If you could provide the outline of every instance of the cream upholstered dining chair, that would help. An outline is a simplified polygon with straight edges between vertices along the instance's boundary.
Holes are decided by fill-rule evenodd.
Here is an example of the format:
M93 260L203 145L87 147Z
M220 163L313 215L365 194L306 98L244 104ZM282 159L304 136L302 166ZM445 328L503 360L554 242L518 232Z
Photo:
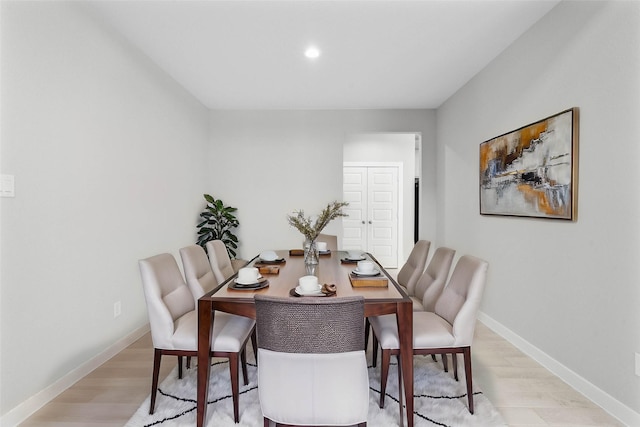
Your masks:
M412 300L414 311L434 311L436 302L445 286L450 270L454 256L456 251L446 247L439 247L435 251L424 272L415 285L413 295L409 295ZM377 364L378 347L375 342L372 349L372 361L374 368ZM448 373L447 356L443 353L442 358L444 369ZM435 361L437 356L433 353L432 357ZM395 314L385 315L390 316L395 318Z
M258 386L260 402L265 427L269 426L270 420L278 424L303 426L314 425L330 426L351 425L366 426L369 401L369 382L364 347L363 332L364 298L360 296L336 298L279 298L256 294L255 298L258 341Z
M419 240L414 246L407 260L398 272L397 277L397 282L406 289L410 295L414 294L414 288L417 282L424 270L430 247L431 242L426 240Z
M320 233L315 241L320 242L326 242L327 244L327 249L331 251L332 252L336 252L338 249L337 236L333 235L325 234Z
M466 254L458 260L447 285L436 302L434 311L413 311L413 354L463 354L469 409L470 413L474 413L472 383L471 348L475 327L477 314L486 282L488 262ZM369 318L374 332L374 346L378 340L382 349L381 366L381 390L380 407L384 407L384 399L390 356L399 354L399 341L396 317L384 315ZM454 373L457 381L457 365L454 357ZM398 375L402 368L399 364Z
M431 242L426 240L419 240L414 246L407 260L397 274L397 283L407 290L408 295L413 295L416 283L421 276L424 270L430 247ZM370 329L370 322L368 316L365 323L365 346L368 346Z
M194 298L195 302L206 293L214 289L219 283L215 276L206 253L201 246L194 244L180 249L179 251L182 261L186 282Z
M149 319L154 350L154 361L150 405L150 415L154 411L160 364L163 355L177 355L179 360L179 377L182 378L182 356L197 356L197 331L198 321L194 298L184 281L175 259L171 254L166 253L139 260L139 266ZM211 356L228 358L230 371L235 421L239 421L238 355L243 353L248 339L255 328L255 321L248 318L222 313L216 313L212 333ZM245 383L247 379L245 366L243 370Z
M208 254L211 268L218 282L221 283L236 273L242 266L246 265L247 261L240 259L231 259L224 244L221 240L213 240L206 243L206 250Z
M436 302L442 292L447 280L456 250L445 247L438 247L434 253L425 270L417 282L414 288L413 294L409 295L413 302L413 307L414 311L434 311Z
M201 246L195 244L180 249L179 252L182 260L184 272L187 284L194 297L195 303L197 307L197 300L206 293L214 289L219 284L212 271L209 261L205 252ZM240 353L246 386L247 373L246 368L246 355L244 351ZM251 336L252 346L256 355L257 349L255 329ZM226 313L218 312L215 316L226 316Z

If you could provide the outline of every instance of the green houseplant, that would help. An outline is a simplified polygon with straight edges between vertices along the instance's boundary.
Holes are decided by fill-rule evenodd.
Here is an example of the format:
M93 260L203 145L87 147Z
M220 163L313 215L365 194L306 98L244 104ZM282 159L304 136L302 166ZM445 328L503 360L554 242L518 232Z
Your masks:
M215 198L208 194L204 194L207 205L204 211L200 215L203 221L197 225L198 233L197 244L201 246L206 250L206 242L214 240L221 240L224 244L231 259L235 258L238 240L237 236L232 231L239 226L239 222L234 213L238 208L223 205L223 201Z

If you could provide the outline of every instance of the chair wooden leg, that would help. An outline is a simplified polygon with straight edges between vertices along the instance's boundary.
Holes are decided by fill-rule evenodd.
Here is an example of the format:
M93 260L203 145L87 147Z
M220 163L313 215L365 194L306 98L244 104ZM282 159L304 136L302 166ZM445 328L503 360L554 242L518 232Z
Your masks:
M457 353L452 353L452 361L454 376L455 380L458 381L457 359Z
M377 366L378 348L378 340L374 333L373 337L372 346L372 366L375 368Z
M150 407L149 414L154 414L156 395L159 375L160 365L162 355L162 351L159 349L154 349L154 360L152 377L152 381L150 401Z
M399 425L403 427L403 405L402 401L403 391L402 370L401 359L400 354L397 355L398 369L398 391L399 413L399 421L400 419ZM406 398L409 399L408 395Z
M465 368L465 372L467 388L469 411L472 415L474 413L473 394L472 375L471 356L471 352L470 347L464 347L463 352Z
M435 361L433 362L437 361L436 355L434 354L431 355L433 361Z
M239 422L239 374L238 357L238 353L232 353L229 357L229 365L231 382L232 394L233 405L234 411L234 422L237 423Z
M257 347L257 336L256 329L254 329L251 336L252 350L253 348L254 357L256 365L257 366L258 361L257 356L258 352Z
M190 369L191 367L191 356L187 356L186 359L186 365L187 369Z
M386 390L386 386L390 361L390 355L391 357L390 350L382 349L381 354L381 365L380 388L380 396L379 407L382 408L384 407L384 403Z
M368 347L369 338L370 330L370 324L369 319L367 316L365 319L365 328L364 326L365 334L365 353Z
M244 349L241 352L241 362L244 385L248 385L247 360L246 362L246 348L242 348Z
M178 378L181 379L183 378L183 357L179 355L178 358Z
M446 372L448 372L448 357L446 353L442 353L444 354L441 354L442 361L445 373Z

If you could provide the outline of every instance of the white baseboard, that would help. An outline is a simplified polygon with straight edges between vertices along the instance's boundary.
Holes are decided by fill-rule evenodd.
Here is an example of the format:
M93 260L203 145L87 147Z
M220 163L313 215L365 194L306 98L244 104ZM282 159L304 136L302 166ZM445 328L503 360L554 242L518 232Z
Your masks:
M148 323L127 335L97 355L70 372L52 384L26 400L19 405L0 417L0 427L14 427L21 423L68 388L100 366L148 332L150 328Z
M539 363L559 378L610 414L621 422L628 426L640 426L640 414L614 398L550 356L521 337L500 323L485 314L481 312L478 316L478 320L508 341L527 355Z

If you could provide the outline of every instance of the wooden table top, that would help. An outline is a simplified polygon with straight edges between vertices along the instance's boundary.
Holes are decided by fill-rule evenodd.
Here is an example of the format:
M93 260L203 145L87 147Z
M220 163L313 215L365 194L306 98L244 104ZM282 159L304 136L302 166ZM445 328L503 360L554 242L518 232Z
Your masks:
M337 288L336 297L342 297L358 295L364 296L366 300L377 300L396 301L408 298L395 281L382 267L378 265L380 272L388 278L388 287L353 287L349 279L350 272L355 268L356 264L340 262L348 255L345 251L336 251L326 255L321 255L314 273L318 278L320 284L335 284ZM257 290L238 290L229 288L228 284L235 280L234 275L217 288L203 297L215 300L235 300L252 299L257 294L263 294L273 296L289 297L290 291L298 285L298 279L308 274L304 264L304 256L290 256L288 250L276 251L279 256L284 258L285 262L280 264L273 264L279 267L279 274L262 274L269 282L269 287ZM248 266L252 266L259 260L256 258L250 262ZM377 263L368 253L367 258Z

